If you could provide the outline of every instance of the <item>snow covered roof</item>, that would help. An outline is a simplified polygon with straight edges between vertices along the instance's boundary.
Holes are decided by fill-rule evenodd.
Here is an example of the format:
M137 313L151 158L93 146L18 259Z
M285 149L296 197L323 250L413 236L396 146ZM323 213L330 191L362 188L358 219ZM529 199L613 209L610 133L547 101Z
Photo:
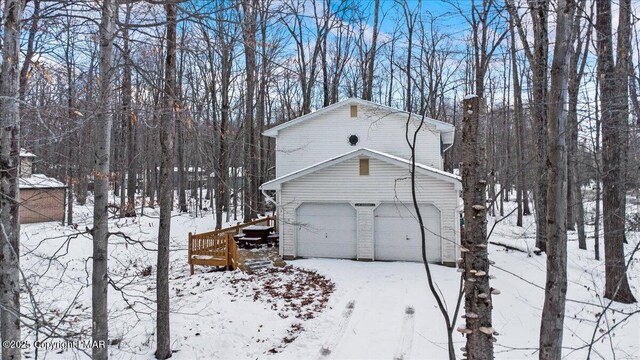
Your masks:
M26 149L22 148L21 147L19 156L22 157L26 157L33 158L37 157L36 155L27 151Z
M57 188L65 188L66 186L65 184L53 178L47 176L43 174L33 174L29 177L19 177L19 189L34 189Z
M410 113L406 111L394 108L358 98L350 98L320 109L271 128L263 132L263 135L271 137L276 137L279 131L289 127L312 119L322 114L346 105L358 104L372 107L392 113L396 113L408 115ZM441 131L443 135L442 137L445 144L449 144L453 143L453 135L456 128L451 124L447 123L427 117L425 117L425 122L435 126L437 130ZM418 121L422 118L419 114L411 113Z
M303 176L308 174L334 165L361 155L363 155L389 163L404 167L411 167L411 161L385 153L366 148L360 148L338 156L304 168L262 184L261 189L266 190L279 190L281 184ZM428 166L422 164L416 163L416 171L447 182L453 183L456 190L461 190L461 178L453 174Z

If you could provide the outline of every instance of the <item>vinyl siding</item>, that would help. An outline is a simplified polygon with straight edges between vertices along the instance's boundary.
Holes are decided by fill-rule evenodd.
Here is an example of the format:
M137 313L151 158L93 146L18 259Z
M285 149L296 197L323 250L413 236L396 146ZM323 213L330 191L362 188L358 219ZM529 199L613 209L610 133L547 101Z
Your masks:
M281 240L281 254L287 256L296 256L295 211L300 204L307 201L322 202L346 201L352 203L376 203L398 201L405 202L411 207L411 185L408 169L372 158L369 162L370 172L368 176L359 176L359 158L354 158L325 169L320 170L283 184L279 196ZM458 191L455 190L453 184L424 175L416 175L416 189L419 202L432 203L441 211L441 226L443 262L456 262L458 251L454 243L459 244L459 224L457 208ZM358 258L373 258L373 207L356 206L358 219Z
M358 259L373 259L374 257L373 231L374 207L370 206L356 206L357 216L357 255Z
M283 129L278 132L276 143L276 178L359 148L365 147L396 156L409 159L411 154L405 138L405 128L406 116L398 113L391 113L385 110L358 105L358 116L354 118L350 117L350 106L343 106L302 123ZM442 170L443 163L440 146L440 134L432 124L424 124L417 141L416 162ZM357 135L359 139L357 145L351 146L348 141L349 135ZM418 124L414 124L410 126L410 133Z

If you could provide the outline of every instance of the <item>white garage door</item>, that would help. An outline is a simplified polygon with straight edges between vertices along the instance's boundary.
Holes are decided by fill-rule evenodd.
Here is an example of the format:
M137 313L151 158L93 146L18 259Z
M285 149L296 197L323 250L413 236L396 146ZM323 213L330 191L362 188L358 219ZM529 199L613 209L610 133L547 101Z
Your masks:
M412 204L384 203L376 207L374 226L375 260L389 260L422 261L421 246L421 236L420 227ZM441 262L441 243L440 239L441 229L440 212L436 207L430 204L423 204L419 206L425 227L427 258L429 262Z
M297 255L303 257L352 258L356 258L357 253L356 232L356 211L349 203L303 203L297 210Z

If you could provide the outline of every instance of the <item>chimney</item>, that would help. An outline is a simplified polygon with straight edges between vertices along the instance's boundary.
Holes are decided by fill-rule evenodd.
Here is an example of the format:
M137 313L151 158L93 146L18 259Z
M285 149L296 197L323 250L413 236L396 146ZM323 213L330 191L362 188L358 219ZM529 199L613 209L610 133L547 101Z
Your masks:
M31 177L33 170L33 159L37 156L21 148L19 156L20 160L19 167L19 177L25 178Z

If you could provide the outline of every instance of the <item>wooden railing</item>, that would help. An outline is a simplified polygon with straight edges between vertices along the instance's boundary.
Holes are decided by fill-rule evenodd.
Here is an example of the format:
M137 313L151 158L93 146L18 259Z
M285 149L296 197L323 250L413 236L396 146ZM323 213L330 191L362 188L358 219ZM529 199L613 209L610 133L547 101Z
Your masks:
M234 226L204 233L196 234L189 233L188 238L188 260L191 276L194 272L194 265L219 266L234 270L238 268L238 262L237 245L233 236L238 234L242 228L251 225L265 224L266 225L275 226L275 218L271 217L267 217L244 223L239 223Z

